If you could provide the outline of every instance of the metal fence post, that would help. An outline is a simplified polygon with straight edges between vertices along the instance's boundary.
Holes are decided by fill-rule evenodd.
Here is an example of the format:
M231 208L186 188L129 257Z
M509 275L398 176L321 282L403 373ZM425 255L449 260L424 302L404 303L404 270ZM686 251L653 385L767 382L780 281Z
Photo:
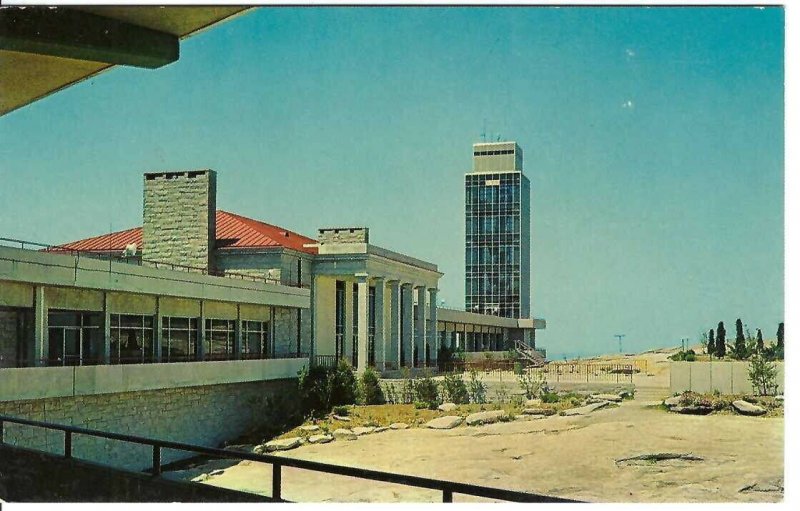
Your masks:
M443 490L443 498L442 502L445 503L452 503L453 501L453 494L452 490L446 488L444 489Z
M274 463L272 467L272 496L273 500L280 501L282 500L281 493L281 470L282 466L278 463Z
M153 444L153 475L161 475L161 449L159 445Z
M68 431L65 431L64 440L64 458L72 458L72 432Z

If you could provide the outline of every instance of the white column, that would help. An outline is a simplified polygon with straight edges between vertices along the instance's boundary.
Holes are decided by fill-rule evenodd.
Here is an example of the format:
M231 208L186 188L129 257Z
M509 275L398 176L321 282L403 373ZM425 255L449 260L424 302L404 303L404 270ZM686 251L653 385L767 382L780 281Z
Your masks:
M413 367L412 350L413 336L413 287L409 282L402 284L402 307L401 311L402 319L402 338L401 342L402 350L401 365L408 367Z
M416 353L414 361L416 366L425 368L426 324L426 286L416 286L417 298L417 304L415 322L415 334L414 345L416 349Z
M344 308L345 312L344 317L344 333L342 341L343 345L343 358L350 364L352 364L353 358L353 320L354 316L353 305L353 285L351 281L344 280Z
M429 303L428 326L427 342L430 347L430 360L433 367L437 366L439 343L439 338L437 320L437 288L431 288L428 290L429 296Z
M46 366L49 355L48 315L47 305L45 299L45 290L44 286L36 286L34 293L34 341L35 339L34 359L28 364L31 366Z
M368 315L369 295L369 283L367 274L357 274L358 300L357 314L358 330L358 357L357 372L362 374L368 365L368 341L369 319Z
M385 280L382 277L374 279L375 293L375 299L374 308L375 312L374 355L376 368L380 371L385 370L386 352L385 317L384 297L385 295Z
M398 369L401 367L400 354L400 344L402 341L400 337L400 315L401 289L399 281L393 279L389 284L390 315L389 324L389 341L386 345L386 360L391 361L393 369Z

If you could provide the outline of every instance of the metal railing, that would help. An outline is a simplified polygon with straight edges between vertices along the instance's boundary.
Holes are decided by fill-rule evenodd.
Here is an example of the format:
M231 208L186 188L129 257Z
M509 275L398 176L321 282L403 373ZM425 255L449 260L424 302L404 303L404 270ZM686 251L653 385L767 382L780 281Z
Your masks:
M215 269L144 259L139 256L116 255L101 251L76 250L62 245L51 245L11 238L0 237L0 244L11 244L19 245L21 249L28 249L101 260L117 262L139 266L201 274L211 276L268 283L293 287L308 288L309 285L297 282L292 284L282 283L280 279L271 278L231 271Z
M453 494L471 495L484 498L514 502L545 503L565 503L578 501L551 496L422 477L325 463L264 454L238 452L183 443L62 425L8 416L0 415L0 444L4 444L4 426L6 422L64 432L63 457L73 458L73 435L84 435L143 445L152 446L152 465L151 474L158 477L162 471L162 449L171 449L203 455L214 458L244 460L269 464L272 466L271 499L278 502L287 502L282 496L282 467L289 467L318 472L434 490L442 492L442 502L448 503L453 502Z
M537 367L533 366L526 367L518 362L510 359L501 359L497 360L453 361L446 364L443 372L452 373L463 373L473 370L491 376L500 376L516 374L523 372L528 375L541 375L551 382L606 382L620 383L627 382L632 383L633 377L639 370L635 364L593 363L559 363L551 362L544 366Z
M107 362L101 357L86 357L72 356L49 358L35 358L31 364L31 359L25 358L17 359L16 368L41 366L46 367L63 367L86 366L109 365L113 366L120 365L139 365L162 364L196 362L196 363L222 361L249 360L269 360L303 358L308 358L310 354L302 352L293 353L242 353L239 357L232 353L220 354L206 354L202 360L195 354L168 358L164 357L159 361L153 357L139 358L125 357L121 358L113 357ZM0 371L5 368L0 367Z

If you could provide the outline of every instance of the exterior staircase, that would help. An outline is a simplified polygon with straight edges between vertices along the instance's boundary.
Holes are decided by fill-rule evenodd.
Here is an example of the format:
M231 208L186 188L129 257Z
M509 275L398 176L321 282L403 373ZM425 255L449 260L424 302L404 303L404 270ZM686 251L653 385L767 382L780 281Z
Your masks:
M527 362L529 366L540 367L546 365L546 362L542 355L522 340L516 340L514 346L515 351L519 354L521 358Z

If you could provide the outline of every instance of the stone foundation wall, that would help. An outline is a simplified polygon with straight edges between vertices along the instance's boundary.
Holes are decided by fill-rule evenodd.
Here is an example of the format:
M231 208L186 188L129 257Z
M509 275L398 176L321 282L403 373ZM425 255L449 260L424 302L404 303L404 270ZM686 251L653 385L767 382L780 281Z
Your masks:
M215 447L242 435L258 423L265 397L285 393L296 386L296 379L176 388L168 389L18 401L0 402L0 414L106 431ZM73 454L75 458L132 470L146 469L152 465L152 448L111 440L75 435L73 439ZM60 454L63 450L63 433L33 427L6 423L4 439L7 444ZM166 450L162 454L162 462L167 463L188 457L186 452Z

